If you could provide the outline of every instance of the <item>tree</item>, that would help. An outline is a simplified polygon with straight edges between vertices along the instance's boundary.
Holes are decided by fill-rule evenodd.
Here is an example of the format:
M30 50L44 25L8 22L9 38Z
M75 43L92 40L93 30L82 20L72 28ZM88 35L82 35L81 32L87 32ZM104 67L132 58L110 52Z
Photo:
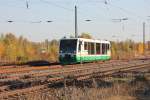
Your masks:
M5 51L5 55L7 58L8 59L10 60L8 61L15 61L16 60L17 50L17 38L15 37L16 36L11 33L7 33L9 34L6 34L3 40L6 48Z
M143 43L139 43L138 46L138 52L139 54L143 54L144 50L143 49Z
M4 57L3 56L5 51L5 47L2 41L0 41L0 58Z
M92 39L92 36L88 33L82 33L79 37L81 38Z
M49 55L50 60L54 62L58 61L58 50L59 52L58 41L56 40L52 40L50 43L50 57Z

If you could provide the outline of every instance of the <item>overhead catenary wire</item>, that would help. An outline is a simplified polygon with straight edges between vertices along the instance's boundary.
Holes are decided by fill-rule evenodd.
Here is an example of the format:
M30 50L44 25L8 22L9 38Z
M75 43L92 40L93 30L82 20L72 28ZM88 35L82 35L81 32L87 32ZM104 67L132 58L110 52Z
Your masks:
M12 0L6 3L6 2L1 3L2 6L7 7L7 6L11 8L14 7L12 8L17 8L21 9L26 8L26 0L16 0L18 2L14 2L15 0ZM4 0L2 1L6 1L8 0ZM3 0L0 0L1 1ZM24 7L24 5L25 5L25 6Z
M74 9L71 9L63 6L59 4L57 4L51 1L43 0L39 0L42 2L56 7L67 10L68 11L74 12ZM78 11L79 9L78 13L80 13L80 15L86 16L90 14L85 14L85 12L80 10L79 8ZM26 7L28 10L29 6L29 2L30 1L26 0ZM108 4L106 2L108 1L104 0L100 1L102 3ZM75 0L75 5L77 5L78 0ZM36 21L36 23L42 23L40 21ZM32 20L31 24L33 22ZM105 18L104 15L103 17ZM96 19L95 17L94 19ZM101 16L102 16L102 15L101 14ZM16 22L16 21L15 20L15 22Z
M112 1L113 0L104 0L103 3L108 6L115 8L119 10L123 13L125 13L133 17L137 17L136 18L141 20L145 19L145 16L138 15L138 14L130 10L128 10L124 8L113 4ZM97 4L103 2L99 0L97 0L99 1L95 0L94 0ZM118 0L116 1L120 1L122 0Z
M138 19L142 19L142 21L144 17L139 15L138 15L132 11L130 11L121 7L115 5L111 3L111 0L87 0L89 1L99 3L97 2L101 3L105 3L103 4L108 5L111 7L116 8L121 11L125 13L138 18ZM58 4L52 1L48 0L38 0L46 4L47 4L63 9L71 12L75 12L74 11L73 7L71 8L66 7L61 5L62 4ZM81 9L77 9L80 10L77 12L81 14L80 15L88 16L86 15L88 15L85 11L81 11ZM26 2L26 7L28 10L29 6L29 0L25 0ZM73 4L77 5L78 4L79 6L78 2L78 0L74 0L75 3ZM97 18L98 18L96 15L94 19ZM103 16L105 18L102 14L101 16ZM116 0L118 1L120 0ZM82 5L81 3L80 5ZM77 7L79 8L81 7Z
M109 6L116 8L125 13L138 18L139 19L143 19L144 17L136 14L135 12L127 10L127 9L117 6L111 3L108 3Z
M78 5L78 10L80 22L81 22L82 20L84 25L84 21L89 22L85 20L91 20L93 25L93 21L96 21L96 25L98 23L102 23L100 22L104 20L102 19L106 19L105 22L107 21L112 22L111 18L123 18L118 16L128 17L132 22L132 19L136 20L137 19L143 20L144 17L142 15L138 15L138 13L137 12L133 12L132 9L124 8L122 6L114 4L115 3L110 1L113 1L111 0L78 0L71 0L71 3L69 2L71 5L73 1L74 3L71 8L70 5L66 6L65 6L64 2L60 3L61 2L56 2L52 0L38 0L38 5L39 7L39 2L41 7L44 6L41 4L50 5L45 7L53 7L55 10L55 7L60 9L60 11L66 10L66 12L74 12L74 7L73 5ZM12 20L11 19L7 21L5 20L2 22L7 23L25 23L38 24L56 22L56 23L62 21L66 23L72 23L73 21L73 17L72 20L70 16L65 18L63 17L65 16L60 16L58 19L59 15L56 19L54 18L46 20L42 20L46 18L41 17L46 15L43 15L39 14L40 18L39 20L35 18L34 18L29 21L23 21L27 19L25 17L22 21L18 21L16 17L15 19L14 16ZM26 11L31 11L34 9L28 9L30 8L34 8L35 2L30 2L33 0L28 1L30 0L22 0L23 5L22 3L20 6L23 6ZM91 11L94 9L83 7L81 6L87 5L87 2L89 7L92 3L96 3L98 5L106 5L103 7L104 6L99 6L99 9L98 7L94 5L97 11L99 10L101 11L97 12L93 11L94 12L87 11L90 9ZM114 8L115 11L116 9L117 14L112 17L112 15L110 15L115 13L113 12L109 13L108 11L112 11L110 10ZM54 14L50 14L52 15L47 15L50 16L57 16ZM105 7L109 7L106 12ZM116 2L122 0L113 0L114 1ZM90 24L85 23L85 25L90 25L91 23L90 21ZM50 13L50 11L48 9L46 12ZM105 14L101 14L102 10L104 13ZM18 6L19 5L14 5L14 7ZM1 20L5 19L6 18L2 18ZM62 0L58 0L56 1L60 1ZM28 12L26 15L28 16ZM108 12L109 14L109 15L107 14ZM32 15L36 16L33 14L32 14ZM127 15L127 16L125 15L126 13ZM80 2L82 1L83 3ZM16 1L18 0L14 0ZM89 2L87 1L91 1ZM121 14L122 12L122 16ZM73 16L72 14L71 16ZM11 20L12 22L10 22ZM82 9L83 8L85 9ZM101 9L102 8L104 9ZM7 19L7 16L6 17Z
M0 21L0 23L50 23L54 21L50 20L46 20L40 21L42 20L38 21L39 20L35 21L23 21L11 20L8 20L4 21Z
M47 0L40 0L41 2L57 7L57 8L63 9L69 11L69 12L74 12L74 9L69 8L65 7L59 4L56 4L57 3L51 2L51 1L47 1ZM76 0L74 1L74 6L76 5L78 9L78 12L80 15L84 16L84 17L90 14L87 14L84 11L82 11L79 8L78 0ZM73 6L72 8L74 8ZM78 6L77 6L78 5Z
M41 2L52 5L53 6L64 9L68 11L72 11L71 12L75 10L73 9L71 9L60 5L50 1L44 0L40 0Z

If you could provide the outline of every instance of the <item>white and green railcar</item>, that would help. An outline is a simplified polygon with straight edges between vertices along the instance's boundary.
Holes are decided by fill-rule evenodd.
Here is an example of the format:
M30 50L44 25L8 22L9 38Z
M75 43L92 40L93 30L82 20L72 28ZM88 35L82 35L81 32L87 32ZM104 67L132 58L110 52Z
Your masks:
M61 64L68 64L84 62L101 61L101 60L103 61L111 59L111 49L110 51L111 46L110 41L102 40L87 39L81 38L68 38L70 39L65 38L60 40L59 53L59 60Z

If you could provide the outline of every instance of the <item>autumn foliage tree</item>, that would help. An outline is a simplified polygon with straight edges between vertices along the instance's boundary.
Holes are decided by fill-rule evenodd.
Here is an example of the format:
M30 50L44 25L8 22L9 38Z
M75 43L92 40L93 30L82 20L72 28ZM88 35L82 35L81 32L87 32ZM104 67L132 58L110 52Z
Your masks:
M82 33L79 37L81 38L92 39L92 35L91 37L90 33Z
M52 40L50 41L46 40L42 42L32 42L22 36L18 37L17 37L11 33L10 33L3 35L3 33L0 37L0 64L5 61L10 62L24 63L25 62L39 60L44 60L52 62L56 62L58 61L59 41L57 40ZM111 41L111 47L112 59L126 59L133 58L143 53L143 47L142 43L135 43L134 41L130 40L125 40L127 41L115 42ZM91 39L93 37L89 34L87 33L83 33L78 37L83 38Z
M49 45L50 45L49 52L50 52L49 55L50 53L49 59L54 62L57 61L58 61L58 55L59 47L58 46L59 44L57 40L52 40Z
M125 40L127 41L115 42L111 42L112 47L111 45L112 58L115 59L128 59L133 58L141 54L139 52L139 47L140 43L135 43L134 41L130 40ZM141 49L140 52L142 52Z
M36 42L37 43L33 42L32 42L21 36L18 38L14 35L12 33L8 33L5 35L0 36L0 62L2 62L7 60L9 62L15 62L20 63L29 61L38 60L44 60L51 61L55 62L53 61L58 61L58 41L56 40L48 41L48 43L44 41L45 42L40 43ZM45 54L43 54L41 50L44 49L42 48L47 49ZM43 46L44 43L44 48ZM50 48L47 48L48 47Z
M0 43L0 58L1 60L4 55L5 50L5 46L1 40Z

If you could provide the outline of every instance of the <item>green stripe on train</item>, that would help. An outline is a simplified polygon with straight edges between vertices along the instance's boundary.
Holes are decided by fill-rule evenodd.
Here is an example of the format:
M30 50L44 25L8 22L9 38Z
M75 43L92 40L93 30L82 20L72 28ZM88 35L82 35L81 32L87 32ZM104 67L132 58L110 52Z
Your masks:
M71 57L70 59L66 59L61 57L59 58L60 62L60 63L65 64L73 63L86 62L96 61L103 60L101 61L108 60L111 58L111 57L107 55L102 55L104 56L81 56L83 57L77 56Z
M78 56L75 58L77 58L77 62L81 62L82 61L87 62L94 61L105 60L109 60L110 58L110 56L106 56L102 55L104 56L86 56L82 57Z

